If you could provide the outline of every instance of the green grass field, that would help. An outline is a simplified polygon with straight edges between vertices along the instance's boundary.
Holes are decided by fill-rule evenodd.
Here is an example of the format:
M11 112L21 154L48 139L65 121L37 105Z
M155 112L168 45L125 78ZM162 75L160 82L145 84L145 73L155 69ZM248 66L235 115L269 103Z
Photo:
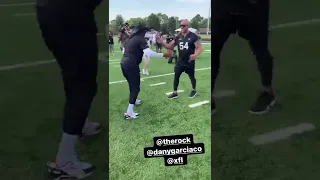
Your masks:
M62 109L64 102L64 93L60 75L60 71L56 63L50 63L49 60L53 58L44 45L35 19L34 10L34 6L30 5L16 4L30 2L25 0L1 0L0 11L1 26L0 33L0 82L1 86L0 107L1 111L0 116L0 130L1 134L0 139L1 143L0 148L0 179L7 180L44 180L47 176L45 165L46 161L54 160L61 134L62 120ZM108 167L107 158L109 154L107 147L108 134L105 132L92 143L88 142L79 144L81 159L88 160L99 167L92 179L97 180L105 180L108 173ZM99 74L99 92L94 102L90 118L102 122L106 127L108 120L107 108L108 88L108 63L101 63ZM97 19L101 32L104 32L105 25L108 21L106 12L107 2L105 1L97 10ZM104 36L99 36L100 51L105 52L107 48ZM25 64L30 63L42 62L41 61L47 62L47 64L39 65ZM2 6L7 3L17 5ZM17 66L19 63L21 67Z
M256 93L259 87L259 77L255 60L246 42L238 37L231 38L224 49L222 56L222 67L217 86L217 90L233 90L237 92L234 97L222 98L217 100L219 111L213 118L213 133L212 137L213 149L213 169L212 174L214 179L225 180L315 180L319 179L320 155L319 130L295 136L289 139L260 146L253 146L248 142L248 138L289 126L293 126L303 122L314 124L317 128L320 124L319 99L320 84L319 67L320 63L319 58L320 54L319 49L320 38L318 34L320 27L320 12L311 7L320 7L320 1L307 0L303 2L303 6L295 1L285 0L281 1L272 1L271 24L276 25L285 23L316 19L312 24L296 24L290 27L279 27L271 30L270 39L270 48L274 57L275 70L274 75L274 84L280 104L274 108L271 113L261 116L249 115L248 110L256 97Z
M210 179L211 152L210 129L211 131L210 103L193 109L187 106L191 104L206 100L210 100L210 43L204 43L205 52L198 59L196 65L196 69L204 69L196 72L197 86L199 96L193 99L187 98L191 90L191 84L188 77L185 73L181 78L179 89L184 91L177 100L168 100L166 93L173 91L173 72L174 64L168 64L166 59L162 58L158 59L151 59L150 66L150 76L142 75L141 90L139 98L143 101L141 106L137 107L135 110L141 114L139 118L133 121L127 121L123 119L123 113L126 111L128 103L128 86L126 82L118 82L124 79L119 64L120 59L122 55L117 44L115 48L116 56L110 57L109 70L109 82L111 83L109 89L109 95L110 139L110 179L115 180L124 180L128 179L139 180L143 179L148 180L168 179L172 180L181 179ZM178 167L165 167L163 158L148 159L144 159L143 148L153 146L153 137L181 134L194 134L195 142L201 142L205 143L206 153L203 155L193 155L188 157L189 165ZM161 83L166 81L166 84L157 86L150 87L151 84Z

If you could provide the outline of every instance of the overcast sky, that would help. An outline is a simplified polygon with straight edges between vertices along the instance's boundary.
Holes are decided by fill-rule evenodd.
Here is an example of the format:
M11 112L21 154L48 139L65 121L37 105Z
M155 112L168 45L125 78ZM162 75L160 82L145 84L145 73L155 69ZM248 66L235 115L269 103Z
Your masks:
M109 16L110 20L115 19L116 15L121 14L125 20L125 21L131 18L142 17L148 17L152 12L156 14L160 12L161 13L166 14L170 17L171 16L177 16L181 19L187 19L191 20L197 13L204 17L208 18L209 12L210 0L109 0Z

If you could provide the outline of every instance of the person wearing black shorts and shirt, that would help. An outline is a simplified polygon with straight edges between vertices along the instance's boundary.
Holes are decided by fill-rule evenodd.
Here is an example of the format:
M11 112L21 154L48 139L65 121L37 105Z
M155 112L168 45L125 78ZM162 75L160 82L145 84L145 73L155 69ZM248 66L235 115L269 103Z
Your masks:
M114 56L114 41L113 36L111 32L109 32L109 39L108 37L109 41L109 51L110 55Z
M268 112L270 107L276 103L275 96L272 86L273 66L273 58L269 51L268 47L269 25L269 0L212 0L212 7L213 16L212 23L212 59L212 94L214 89L216 79L218 75L220 66L220 54L224 45L228 38L233 33L238 33L238 35L248 41L252 51L256 58L261 79L262 91L259 95L256 101L250 109L249 112L253 114L262 114ZM212 113L216 113L216 106L213 98L212 101Z
M178 60L174 69L175 74L174 77L174 89L173 93L168 96L169 99L174 99L178 97L178 93L177 92L179 84L179 80L182 73L185 72L189 77L191 81L192 86L192 90L189 96L191 98L195 97L197 94L196 88L195 69L195 61L199 55L203 52L203 48L198 36L196 34L189 31L189 24L188 20L183 20L181 23L181 33L178 34L173 41L172 40L169 44L165 44L162 42L163 47L167 49L173 49L177 44L179 55ZM163 41L159 37L159 42Z
M171 52L161 53L157 53L153 51L149 48L147 43L145 39L145 35L150 29L142 24L138 24L132 29L131 34L127 42L124 47L124 53L123 57L121 61L121 67L123 75L126 79L129 85L130 94L129 95L129 104L126 113L124 113L124 119L129 120L135 119L140 115L134 111L134 106L138 105L142 102L137 99L138 95L140 91L140 70L139 66L142 61L143 54L149 57L156 58L165 57L169 57L173 54Z
M61 70L62 77L65 93L66 102L64 106L63 127L63 132L59 147L55 161L47 163L48 172L52 175L54 179L82 179L92 174L95 168L91 163L79 161L76 151L76 146L81 136L85 136L98 134L101 130L101 124L87 121L87 119L92 102L97 92L97 86L98 56L97 29L94 11L102 0L94 0L90 1L82 0L73 1L57 0L36 0L36 10L37 20L46 46L51 51L57 62Z

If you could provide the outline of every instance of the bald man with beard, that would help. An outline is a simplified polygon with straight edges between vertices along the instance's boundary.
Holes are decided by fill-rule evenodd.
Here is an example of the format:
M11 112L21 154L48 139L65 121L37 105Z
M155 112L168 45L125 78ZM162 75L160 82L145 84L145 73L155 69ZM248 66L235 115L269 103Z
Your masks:
M189 98L194 98L197 94L196 88L195 69L195 61L198 57L203 51L202 45L199 39L199 36L194 33L189 31L189 20L183 20L180 25L181 31L175 38L175 39L168 44L165 44L161 38L156 41L163 44L162 45L164 48L173 50L177 45L179 54L178 60L175 66L174 72L175 72L174 78L173 89L174 89L173 93L168 96L169 99L174 99L179 97L177 92L179 84L179 79L184 71L189 77L191 81L192 89L191 94L190 92Z

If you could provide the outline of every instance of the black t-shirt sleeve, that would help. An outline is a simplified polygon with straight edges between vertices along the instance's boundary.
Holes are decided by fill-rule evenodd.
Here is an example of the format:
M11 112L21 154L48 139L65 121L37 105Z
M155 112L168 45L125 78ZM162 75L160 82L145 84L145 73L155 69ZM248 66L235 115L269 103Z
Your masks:
M144 38L141 38L139 43L141 51L142 50L143 50L150 47L148 45Z

